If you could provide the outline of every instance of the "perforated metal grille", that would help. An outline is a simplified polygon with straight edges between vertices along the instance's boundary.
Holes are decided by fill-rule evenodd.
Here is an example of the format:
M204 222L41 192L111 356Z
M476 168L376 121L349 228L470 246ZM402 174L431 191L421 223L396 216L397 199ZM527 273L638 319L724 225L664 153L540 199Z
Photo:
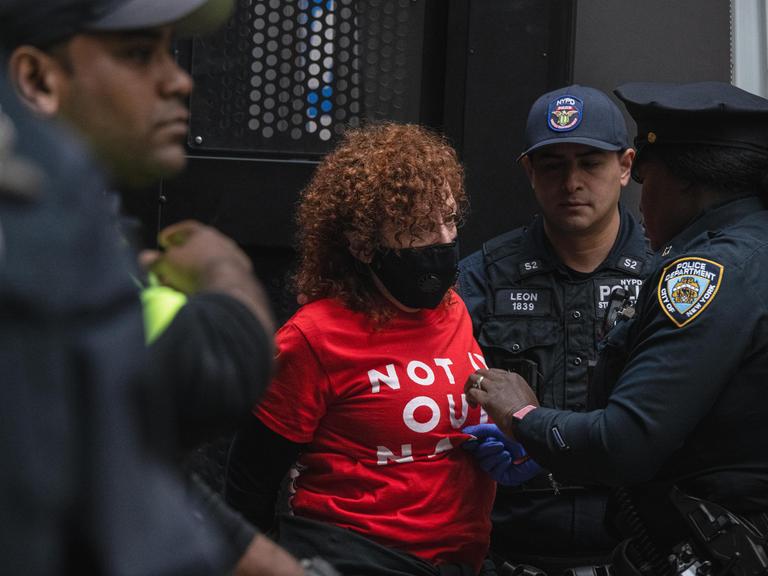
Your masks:
M197 84L191 103L192 113L190 147L204 149L317 153L325 153L345 127L358 125L363 118L388 118L398 120L415 120L418 107L423 6L410 0L251 0L239 2L235 17L223 31L209 39L196 39L193 47L192 72Z
M418 91L421 71L422 18L414 18L415 2L411 0L371 0L360 4L360 18L362 33L362 52L364 59L363 69L365 94L364 101L370 117L404 120L411 119L416 120L416 110L412 110L412 117L408 118L408 98Z

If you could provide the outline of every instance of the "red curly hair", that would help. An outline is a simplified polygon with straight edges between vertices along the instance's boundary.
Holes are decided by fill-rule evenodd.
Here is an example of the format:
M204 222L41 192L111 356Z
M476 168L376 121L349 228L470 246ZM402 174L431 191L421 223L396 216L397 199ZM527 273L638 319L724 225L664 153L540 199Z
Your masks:
M335 150L326 156L316 170L310 183L302 193L297 215L298 229L299 266L295 279L296 289L308 302L323 298L338 298L352 310L364 312L378 324L385 322L393 313L371 280L369 270L350 253L350 239L371 252L382 246L382 227L386 222L401 233L408 232L416 239L438 231L440 224L435 214L440 214L444 223L461 220L467 209L467 200L463 180L463 170L455 151L442 136L422 126L386 122L347 131ZM448 202L453 197L455 207Z

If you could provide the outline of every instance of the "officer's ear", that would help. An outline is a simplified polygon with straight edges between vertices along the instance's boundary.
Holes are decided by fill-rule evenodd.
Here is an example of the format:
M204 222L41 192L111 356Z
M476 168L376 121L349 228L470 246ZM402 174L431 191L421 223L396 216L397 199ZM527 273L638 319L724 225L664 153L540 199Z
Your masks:
M620 182L622 187L627 186L630 179L632 166L636 156L636 150L629 148L619 154L620 176Z
M21 100L33 111L45 117L53 117L59 112L62 92L67 73L62 63L49 53L29 45L18 46L11 54L8 63L8 70L9 78Z

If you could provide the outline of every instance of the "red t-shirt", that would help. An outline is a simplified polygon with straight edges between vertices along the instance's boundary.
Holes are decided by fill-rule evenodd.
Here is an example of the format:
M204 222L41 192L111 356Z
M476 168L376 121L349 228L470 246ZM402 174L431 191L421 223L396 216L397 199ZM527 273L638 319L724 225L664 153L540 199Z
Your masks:
M479 569L489 545L490 515L496 484L459 445L469 437L460 431L464 426L488 421L482 409L469 407L462 390L468 375L486 365L472 333L471 322L462 300L453 292L451 302L434 310L398 314L377 331L364 314L352 312L337 301L326 299L305 305L277 332L278 373L254 413L266 426L293 442L310 444L299 460L292 506L294 513L357 531L381 544L411 553L433 563L458 562L472 565Z

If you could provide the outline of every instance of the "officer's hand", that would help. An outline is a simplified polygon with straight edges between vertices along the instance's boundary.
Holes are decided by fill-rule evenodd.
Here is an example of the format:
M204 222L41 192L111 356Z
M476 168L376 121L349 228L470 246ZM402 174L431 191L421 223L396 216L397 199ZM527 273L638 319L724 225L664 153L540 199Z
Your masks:
M537 398L525 380L519 374L498 369L480 369L469 376L464 388L469 403L473 406L480 404L507 437L514 438L514 429L512 415L520 409L528 405L539 406Z
M507 438L495 424L481 424L464 428L463 432L475 437L466 441L462 444L463 448L473 454L482 469L486 472L501 485L516 486L533 478L542 472L542 468L533 460L529 457L522 444Z
M214 228L193 220L187 220L170 226L162 230L158 237L158 243L162 251L144 251L140 256L141 264L155 273L162 284L167 285L187 294L192 294L207 289L218 282L222 271L228 270L241 274L251 274L251 264L248 258L232 240Z
M270 309L260 283L253 275L251 261L235 242L214 228L192 220L186 220L163 229L157 238L161 251L143 251L140 255L140 264L156 275L161 283L187 294L194 294L202 291L225 293L246 305L262 323L269 334L274 328Z

